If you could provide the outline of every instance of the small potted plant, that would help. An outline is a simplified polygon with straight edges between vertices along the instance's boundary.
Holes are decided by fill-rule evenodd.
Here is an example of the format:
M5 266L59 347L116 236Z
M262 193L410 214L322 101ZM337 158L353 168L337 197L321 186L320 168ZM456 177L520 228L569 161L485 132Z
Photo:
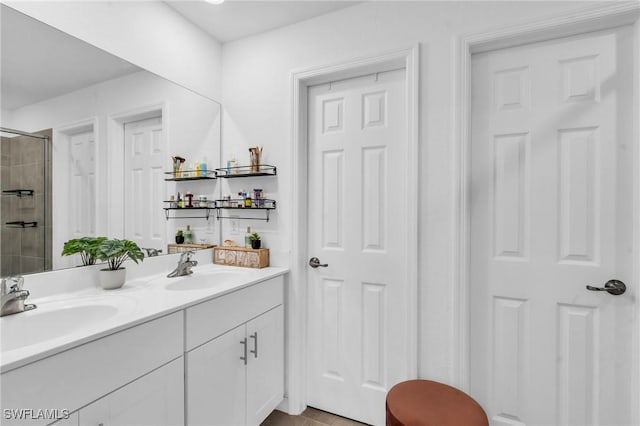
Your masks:
M258 233L252 233L250 236L251 246L253 249L257 249L261 248L261 238Z
M177 244L181 244L184 243L185 237L184 239L183 231L181 230L177 230L175 238L175 240Z
M144 254L137 244L131 240L107 239L99 245L96 254L98 260L106 261L108 267L100 270L100 283L102 288L107 289L116 289L122 287L126 279L126 269L120 266L125 260L130 259L136 263L143 260Z
M68 256L76 254L80 254L83 266L94 265L96 261L96 253L100 244L108 238L104 237L83 237L76 239L72 239L64 243L62 254L64 256Z

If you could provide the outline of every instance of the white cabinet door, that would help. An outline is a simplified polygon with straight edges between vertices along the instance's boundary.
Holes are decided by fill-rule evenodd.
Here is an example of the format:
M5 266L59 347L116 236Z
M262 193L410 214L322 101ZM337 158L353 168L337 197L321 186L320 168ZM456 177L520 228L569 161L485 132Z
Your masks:
M79 426L79 416L77 411L75 412L70 414L68 418L64 419L61 419L51 424L50 426Z
M244 425L245 420L246 371L244 358L248 354L245 328L243 324L189 352L187 356L187 425Z
M184 358L179 358L108 395L79 411L79 421L80 425L127 426L135 425L164 426L184 425Z
M283 307L280 305L247 323L246 328L248 340L249 356L247 367L247 402L246 419L248 425L258 425L272 412L283 399L284 387L284 348Z

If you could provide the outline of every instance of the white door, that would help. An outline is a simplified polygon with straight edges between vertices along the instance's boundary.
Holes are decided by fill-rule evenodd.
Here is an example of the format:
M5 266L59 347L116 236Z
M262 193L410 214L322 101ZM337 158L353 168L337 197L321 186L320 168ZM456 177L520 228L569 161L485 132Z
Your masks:
M73 233L68 238L79 238L87 236L95 236L96 202L95 195L96 191L95 180L95 143L94 132L91 130L69 136L70 154L68 171L69 175L69 216L70 221L68 229Z
M281 305L248 322L246 326L248 350L247 370L246 425L258 425L280 404L284 396L284 342L283 307Z
M495 425L553 425L631 424L632 365L634 320L637 285L632 279L639 253L633 253L633 193L639 184L632 179L632 154L636 148L632 139L632 39L629 27L474 55L472 73L473 94L470 307L470 389ZM600 287L613 278L627 283L626 293L618 295L586 290L587 285Z
M246 328L244 324L187 353L187 371L186 375L187 385L187 424L191 426L234 425L244 425L246 417L246 365L241 358L248 352L241 343L247 344L246 335Z
M125 174L124 190L125 214L125 238L136 242L140 247L162 249L165 245L165 218L162 210L164 206L162 201L166 198L163 172L167 159L161 116L125 124L125 154L124 158Z
M408 373L407 357L408 327L406 296L408 283L405 267L407 223L401 220L407 207L417 201L407 199L404 181L407 152L405 70L401 69L317 86L309 88L308 105L309 165L308 210L308 257L318 257L328 267L308 268L308 405L371 424L384 424L385 393L394 384L405 379Z
M54 252L54 268L71 267L78 264L78 259L71 257L61 257L59 254L62 249L62 244L68 240L90 236L96 236L96 190L95 138L93 128L61 136L62 143L58 147L60 153L58 157L54 157L53 167L58 170L53 171L60 177L59 182L63 182L56 193L56 206L53 212L54 223L62 225L54 228L55 243Z

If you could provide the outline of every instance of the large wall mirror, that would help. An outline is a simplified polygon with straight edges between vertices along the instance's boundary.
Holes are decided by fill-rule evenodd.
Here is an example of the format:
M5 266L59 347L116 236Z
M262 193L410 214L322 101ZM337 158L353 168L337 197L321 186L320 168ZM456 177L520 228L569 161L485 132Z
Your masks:
M205 163L210 171L220 165L220 104L210 99L151 73L4 5L0 5L1 29L1 116L1 184L2 192L0 218L2 229L0 242L1 276L30 273L79 265L79 258L60 256L65 240L87 236L134 239L141 247L167 252L167 244L172 243L177 230L191 226L194 243L219 244L220 233L215 215L172 213L177 219L166 219L164 207L173 194L191 192L196 200L201 196L215 200L216 180L164 181L172 167L172 155L186 158L184 167Z

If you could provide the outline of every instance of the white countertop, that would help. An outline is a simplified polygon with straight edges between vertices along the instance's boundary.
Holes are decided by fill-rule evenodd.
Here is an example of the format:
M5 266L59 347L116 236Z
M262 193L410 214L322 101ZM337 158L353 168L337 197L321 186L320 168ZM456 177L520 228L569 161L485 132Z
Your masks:
M120 290L105 290L94 287L36 298L28 298L26 302L36 304L37 309L0 318L0 372L4 373L30 363L145 322L271 278L287 273L289 269L277 267L258 269L240 268L210 264L193 267L193 275L174 278L165 277L171 268L162 273L128 280ZM12 348L11 335L17 331L34 340L27 345ZM48 320L49 312L56 312L56 316L64 318L65 310L72 314L80 306L83 315L77 314L80 318L64 322L56 319ZM105 317L94 321L90 317L106 312ZM198 285L208 279L212 284L204 286ZM85 322L82 318L84 314L89 316ZM38 335L47 336L41 340Z

